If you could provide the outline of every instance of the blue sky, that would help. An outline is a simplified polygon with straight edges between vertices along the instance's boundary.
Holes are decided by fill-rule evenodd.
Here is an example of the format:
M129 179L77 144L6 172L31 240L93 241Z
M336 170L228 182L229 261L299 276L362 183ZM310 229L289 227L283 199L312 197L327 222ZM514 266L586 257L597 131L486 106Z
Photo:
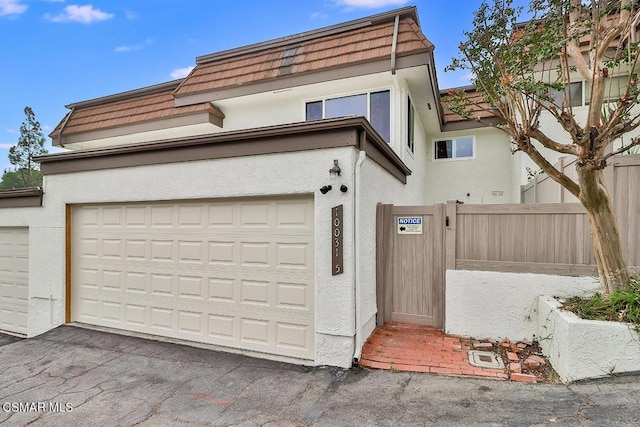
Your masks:
M417 6L423 32L436 47L435 54L440 86L444 88L469 84L465 74L444 74L443 69L455 54L464 29L470 29L473 12L482 0L304 0L240 0L233 2L218 0L64 0L0 0L0 39L2 43L0 62L0 170L10 167L7 158L8 148L17 142L25 105L32 108L46 136L65 115L67 104L160 83L184 76L198 56L326 26L410 5Z

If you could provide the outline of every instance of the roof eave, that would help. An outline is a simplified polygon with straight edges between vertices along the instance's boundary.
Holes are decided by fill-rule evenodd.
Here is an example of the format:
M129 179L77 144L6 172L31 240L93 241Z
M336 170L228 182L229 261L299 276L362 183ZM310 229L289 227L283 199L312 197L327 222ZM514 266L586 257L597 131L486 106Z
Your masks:
M63 140L65 145L90 141L100 139L114 138L129 135L147 132L164 130L181 127L195 125L210 124L222 128L225 115L217 108L211 108L206 111L202 111L165 117L123 125L118 125L87 131L58 135L52 138L54 146L62 146Z
M171 91L178 87L179 85L185 78L175 80L137 89L106 96L69 104L64 107L69 109L78 108L87 108L104 104L132 99L154 94Z
M253 155L333 148L351 146L371 154L371 159L379 164L402 182L406 184L406 178L412 172L375 130L364 117L347 117L289 124L211 134L191 137L162 140L141 144L132 144L114 147L91 149L40 156L33 159L42 165L41 169L44 175L132 166L232 157L237 156L236 151L244 150L241 155ZM324 135L355 131L361 133L365 137L349 140L338 140ZM294 143L282 144L286 139L299 136L302 144ZM119 159L116 165L108 159ZM274 142L272 147L265 143L270 140Z

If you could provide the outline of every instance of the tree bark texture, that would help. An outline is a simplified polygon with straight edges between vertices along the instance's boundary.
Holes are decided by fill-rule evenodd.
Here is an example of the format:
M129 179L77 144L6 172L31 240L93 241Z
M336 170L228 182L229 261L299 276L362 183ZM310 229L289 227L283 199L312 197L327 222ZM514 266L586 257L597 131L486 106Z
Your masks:
M577 165L577 170L580 183L580 193L579 198L586 210L589 221L594 251L603 292L607 294L620 289L629 289L629 272L622 249L622 245L612 202L604 183L603 171L592 164Z

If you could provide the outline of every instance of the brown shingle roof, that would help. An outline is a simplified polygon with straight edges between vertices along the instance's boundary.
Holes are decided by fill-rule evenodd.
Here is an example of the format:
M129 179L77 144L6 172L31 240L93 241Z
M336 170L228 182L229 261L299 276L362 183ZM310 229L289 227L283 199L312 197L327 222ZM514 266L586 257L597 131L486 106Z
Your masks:
M282 77L333 69L354 64L362 64L391 58L396 15L399 16L398 35L396 49L397 58L432 51L433 46L422 33L417 22L417 13L415 7L410 7L338 25L197 58L197 65L187 78L151 87L70 105L71 111L58 125L50 135L56 144L56 138L61 136L108 129L204 112L208 112L220 118L225 115L209 102L197 102L193 105L177 106L175 101L178 97L273 80Z
M471 120L461 116L448 108L449 102L450 91L457 91L461 90L467 93L467 97L473 109L473 117L474 119L478 117L482 119L490 118L496 116L491 112L492 106L484 100L481 93L475 90L475 87L467 87L463 88L455 89L441 91L441 100L443 108L444 116L443 118L444 124L455 122L466 121Z
M301 74L372 61L391 57L394 28L394 19L313 39L296 42L296 38L292 37L291 43L272 47L267 46L263 51L250 51L246 53L226 57L222 55L217 59L215 54L200 61L192 72L179 86L174 93L176 97L254 83L294 74ZM428 51L434 48L422 33L413 16L402 16L399 22L398 36L396 54L400 56Z
M172 93L179 82L174 82L173 84L163 85L163 90L159 91L153 87L147 95L144 90L132 92L127 96L116 96L111 99L107 98L71 105L72 111L60 122L49 136L54 138L60 135L61 129L64 136L83 132L142 123L169 118L178 117L201 112L208 112L219 116L223 114L209 103L204 103L188 106L176 107Z
M465 87L440 91L440 98L443 114L443 118L441 130L446 131L463 130L488 126L489 125L498 125L504 121L496 116L493 109L489 103L485 101L481 93L477 91L475 86L469 86ZM472 110L472 118L467 118L463 117L449 109L449 99L454 93L460 91L464 91L470 102L470 106Z

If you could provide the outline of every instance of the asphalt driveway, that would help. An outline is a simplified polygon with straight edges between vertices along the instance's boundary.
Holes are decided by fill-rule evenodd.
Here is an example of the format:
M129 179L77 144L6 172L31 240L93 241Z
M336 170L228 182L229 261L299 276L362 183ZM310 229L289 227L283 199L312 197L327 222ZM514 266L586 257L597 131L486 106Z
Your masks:
M526 384L503 381L442 376L404 372L307 368L185 346L65 326L26 341L0 336L0 422L8 425L63 426L193 426L204 425L227 426L373 426L478 425L568 425L623 426L640 425L640 376L626 376L571 385Z

